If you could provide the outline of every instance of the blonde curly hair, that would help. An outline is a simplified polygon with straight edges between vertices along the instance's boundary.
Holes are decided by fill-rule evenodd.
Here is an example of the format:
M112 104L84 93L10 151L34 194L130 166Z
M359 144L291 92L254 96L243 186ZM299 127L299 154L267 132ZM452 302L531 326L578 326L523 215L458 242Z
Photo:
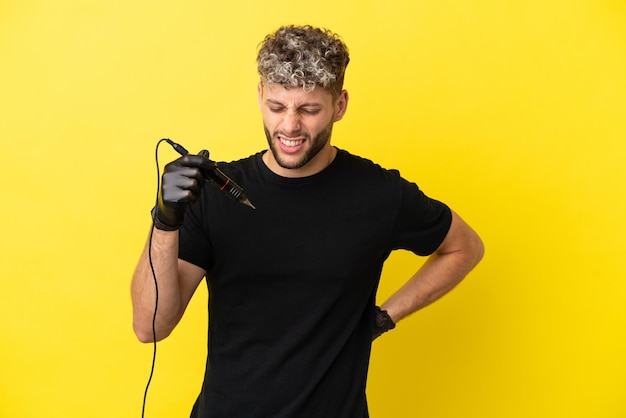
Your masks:
M308 92L319 86L330 91L335 99L342 90L345 71L349 61L349 55L347 47L338 35L326 29L309 26L297 26L292 25L281 27L273 33L266 36L260 47L257 58L258 71L263 85L280 84L286 87L295 87L300 86Z

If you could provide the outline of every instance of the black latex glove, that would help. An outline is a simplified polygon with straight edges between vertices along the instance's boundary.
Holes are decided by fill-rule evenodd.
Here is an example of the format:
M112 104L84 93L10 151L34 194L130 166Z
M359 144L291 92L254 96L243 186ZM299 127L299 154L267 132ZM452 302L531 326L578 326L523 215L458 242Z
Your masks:
M377 306L374 307L375 315L375 321L372 339L372 341L374 340L382 334L390 330L394 329L396 325L388 314L386 310L381 310L381 308Z
M161 186L159 192L157 205L153 210L153 218L155 227L162 230L171 231L177 230L182 224L187 207L197 199L206 181L201 169L210 169L212 165L208 158L210 152L203 150L197 155L188 154L171 162L164 167Z

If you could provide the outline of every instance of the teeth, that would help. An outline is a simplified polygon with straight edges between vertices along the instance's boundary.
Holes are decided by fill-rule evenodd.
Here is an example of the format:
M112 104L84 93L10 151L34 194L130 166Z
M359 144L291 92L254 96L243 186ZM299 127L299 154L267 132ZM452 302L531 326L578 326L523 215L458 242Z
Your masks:
M300 144L304 141L302 140L290 140L283 138L280 139L280 140L284 145L292 147Z

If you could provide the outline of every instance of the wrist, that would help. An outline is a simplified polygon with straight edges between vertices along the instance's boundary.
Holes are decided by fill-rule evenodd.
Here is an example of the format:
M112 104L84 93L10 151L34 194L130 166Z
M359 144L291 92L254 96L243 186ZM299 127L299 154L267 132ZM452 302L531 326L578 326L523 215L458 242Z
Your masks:
M373 340L380 336L382 334L386 332L395 328L396 324L386 310L382 310L380 307L376 306L374 308L374 327L372 339Z
M154 206L151 212L151 215L153 223L154 228L164 231L175 231L179 229L179 226L173 226L163 222L159 217L158 206Z

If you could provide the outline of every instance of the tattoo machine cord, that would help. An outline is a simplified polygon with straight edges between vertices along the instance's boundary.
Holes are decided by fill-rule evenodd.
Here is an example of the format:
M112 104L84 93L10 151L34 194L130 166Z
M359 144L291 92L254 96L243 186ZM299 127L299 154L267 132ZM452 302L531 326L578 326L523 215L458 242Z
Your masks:
M148 391L154 374L157 350L156 325L156 318L157 314L159 293L158 290L158 286L152 258L152 244L154 225L154 218L152 218L152 224L149 235L148 254L149 263L154 282L155 294L155 303L152 321L153 349L153 353L150 372L144 392L142 404L142 418L144 418ZM157 181L156 201L154 205L158 204L158 196L160 188L160 172L158 154L159 145L167 139L163 138L157 142L155 150L155 158Z
M207 181L213 184L217 187L228 197L254 209L255 208L245 194L243 189L217 168L217 163L209 160L213 164L213 169L209 170L203 171ZM152 320L153 352L151 367L149 377L145 388L142 405L142 418L144 418L148 391L154 374L157 350L156 323L159 296L157 280L152 258L152 242L154 226L154 217L149 235L148 254L149 263L154 282L155 292L155 301L154 312ZM161 184L158 152L160 144L165 141L169 144L182 156L188 155L188 151L181 145L174 142L167 138L162 138L157 143L155 149L155 159L157 179L156 201L154 205L158 205L158 196Z

